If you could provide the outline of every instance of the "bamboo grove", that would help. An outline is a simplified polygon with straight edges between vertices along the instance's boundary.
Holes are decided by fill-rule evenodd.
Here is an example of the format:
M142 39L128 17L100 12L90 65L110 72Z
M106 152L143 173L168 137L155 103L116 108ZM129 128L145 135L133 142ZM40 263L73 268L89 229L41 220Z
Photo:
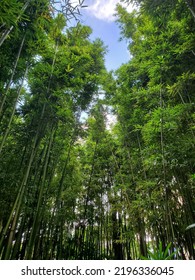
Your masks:
M79 1L77 6L72 6L71 1L1 0L0 13L0 259L65 259L69 260L118 259L137 259L149 257L149 252L161 246L165 249L170 243L169 252L176 259L195 259L195 63L195 1L180 0L166 1L158 0L122 1L137 3L137 8L130 14L119 4L116 11L118 24L121 30L121 38L127 41L131 59L114 72L107 72L103 61L107 50L100 39L90 40L92 29L79 23L70 27L68 23L71 17L77 17L82 11L84 1ZM110 125L109 119L116 119Z

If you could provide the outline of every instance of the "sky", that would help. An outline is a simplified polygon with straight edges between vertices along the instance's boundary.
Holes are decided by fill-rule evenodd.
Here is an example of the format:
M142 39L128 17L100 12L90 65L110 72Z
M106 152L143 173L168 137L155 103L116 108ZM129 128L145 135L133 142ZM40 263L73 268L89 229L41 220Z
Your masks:
M80 10L81 16L79 19L83 25L87 25L91 27L93 31L91 38L93 40L99 38L103 41L105 46L107 46L108 51L105 57L105 64L108 71L115 70L119 68L122 64L128 62L130 58L130 55L127 48L127 41L119 41L120 37L120 30L118 25L116 22L116 17L113 15L117 12L115 10L117 3L120 3L120 0L85 0L83 5L86 5L87 7ZM112 125L116 123L116 117L110 112L107 116L107 120L106 124L108 130L113 126ZM86 121L88 114L83 112L81 116L81 121ZM130 4L129 7L125 6L130 13L134 9ZM79 0L72 0L72 3L78 4Z
M107 46L108 52L105 57L105 61L106 67L108 71L115 70L120 67L121 63L125 63L131 58L127 49L127 44L124 39L124 41L119 41L120 35L120 30L118 24L114 21L116 21L116 17L114 17L115 9L117 3L120 3L120 0L85 0L83 5L86 5L87 7L80 10L82 16L80 18L82 24L90 26L92 28L93 32L91 36L91 39L99 38L103 41L105 46ZM126 6L128 11L132 11L133 7L130 5Z

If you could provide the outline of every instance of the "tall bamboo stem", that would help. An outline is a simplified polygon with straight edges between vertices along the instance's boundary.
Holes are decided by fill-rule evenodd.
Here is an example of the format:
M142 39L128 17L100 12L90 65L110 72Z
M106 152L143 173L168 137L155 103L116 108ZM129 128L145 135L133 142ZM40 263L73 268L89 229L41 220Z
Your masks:
M12 71L12 74L8 83L6 87L5 93L4 93L2 101L0 107L0 116L2 113L2 111L7 98L8 93L11 85L13 81L13 78L15 74L19 59L20 58L23 47L25 41L26 33L23 37L22 41L20 45L20 48L19 48L15 63Z

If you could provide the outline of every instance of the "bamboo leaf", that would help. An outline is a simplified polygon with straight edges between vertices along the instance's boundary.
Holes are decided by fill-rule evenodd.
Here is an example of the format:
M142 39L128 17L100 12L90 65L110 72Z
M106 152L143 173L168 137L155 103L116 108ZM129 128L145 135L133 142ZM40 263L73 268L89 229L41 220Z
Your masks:
M185 229L188 230L194 228L195 228L195 223L190 225Z

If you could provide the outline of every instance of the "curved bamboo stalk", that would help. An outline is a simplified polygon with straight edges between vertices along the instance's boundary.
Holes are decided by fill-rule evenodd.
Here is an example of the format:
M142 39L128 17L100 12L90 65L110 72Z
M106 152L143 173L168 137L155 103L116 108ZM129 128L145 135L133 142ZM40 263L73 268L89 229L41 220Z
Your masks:
M18 90L17 96L15 101L14 104L10 118L5 132L1 143L0 146L0 155L1 153L3 148L6 140L10 131L12 122L13 120L16 109L17 104L20 96L24 81L26 77L28 71L28 67L27 65L25 72L19 89Z
M13 80L13 78L15 74L19 59L21 55L21 51L22 51L26 35L26 33L25 33L21 42L20 46L16 59L13 69L12 74L8 83L6 87L5 93L4 93L2 101L0 107L0 116L1 116L4 105L6 101L9 90Z

